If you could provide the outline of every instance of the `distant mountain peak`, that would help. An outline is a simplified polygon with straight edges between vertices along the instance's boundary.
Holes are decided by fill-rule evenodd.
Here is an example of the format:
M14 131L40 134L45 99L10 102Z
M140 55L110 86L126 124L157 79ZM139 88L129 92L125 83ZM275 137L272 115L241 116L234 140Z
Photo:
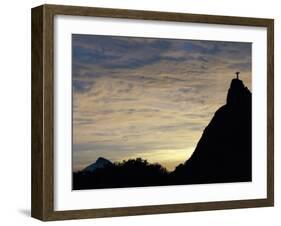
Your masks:
M99 157L96 161L96 163L108 162L112 163L110 161L102 157Z
M88 172L93 172L97 169L99 168L103 168L107 166L112 165L112 162L102 157L99 157L96 161L88 166L81 171Z

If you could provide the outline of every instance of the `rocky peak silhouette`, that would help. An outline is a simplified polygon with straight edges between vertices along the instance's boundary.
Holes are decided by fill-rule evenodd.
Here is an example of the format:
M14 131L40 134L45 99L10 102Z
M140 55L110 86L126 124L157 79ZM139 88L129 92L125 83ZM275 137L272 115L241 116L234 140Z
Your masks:
M236 78L231 81L231 83L230 87L228 91L227 98L227 103L225 104L230 105L235 107L239 107L242 110L245 105L249 105L251 101L251 93L247 87L245 87L242 81L242 80Z
M206 183L229 182L251 181L252 176L251 151L252 146L251 141L251 93L248 88L244 86L243 82L238 78L232 80L228 91L226 104L217 110L209 124L205 129L192 156L183 164L179 165L173 173L173 180L176 185L181 178L185 178L185 183Z

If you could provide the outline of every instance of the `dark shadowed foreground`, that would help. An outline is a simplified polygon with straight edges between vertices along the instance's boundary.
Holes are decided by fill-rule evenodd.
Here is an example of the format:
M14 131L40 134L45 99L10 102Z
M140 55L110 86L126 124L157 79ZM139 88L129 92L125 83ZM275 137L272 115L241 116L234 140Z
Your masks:
M209 125L205 129L192 156L185 162L176 167L173 172L169 172L159 164L151 164L140 158L124 161L120 163L112 163L104 158L100 158L95 162L81 171L73 173L73 190L83 189L106 188L129 187L159 186L164 185L200 184L205 183L240 182L252 181L252 163L251 124L252 120L251 115L251 92L244 85L242 81L237 78L232 80L230 87L228 91L226 104L217 110Z

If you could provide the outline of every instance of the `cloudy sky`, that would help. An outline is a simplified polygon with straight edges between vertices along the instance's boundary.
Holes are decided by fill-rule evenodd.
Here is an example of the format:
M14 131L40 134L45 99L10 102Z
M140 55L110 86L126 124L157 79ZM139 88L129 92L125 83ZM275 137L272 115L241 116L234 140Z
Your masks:
M246 86L251 90L251 43L166 39L105 36L72 34L72 76L73 98L73 167L75 171L81 169L95 161L99 156L104 157L112 161L120 161L131 158L142 157L152 163L157 161L169 170L188 159L192 153L205 128L213 116L216 110L225 103L228 88L235 72L241 71L240 77Z

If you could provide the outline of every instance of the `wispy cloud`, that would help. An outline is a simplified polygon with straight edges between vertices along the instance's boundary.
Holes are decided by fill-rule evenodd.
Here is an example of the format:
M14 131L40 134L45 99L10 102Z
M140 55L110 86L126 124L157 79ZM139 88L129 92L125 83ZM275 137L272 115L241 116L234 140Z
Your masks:
M193 151L205 127L212 117L217 108L224 104L230 81L234 77L233 73L237 70L241 71L241 77L246 85L251 89L251 43L245 43L162 39L80 35L73 35L72 41L73 51L73 143L74 168L78 169L94 161L97 157L102 156L117 161L141 155L151 161L157 161L171 169L177 164L184 161ZM164 156L165 151L170 154L170 159Z

